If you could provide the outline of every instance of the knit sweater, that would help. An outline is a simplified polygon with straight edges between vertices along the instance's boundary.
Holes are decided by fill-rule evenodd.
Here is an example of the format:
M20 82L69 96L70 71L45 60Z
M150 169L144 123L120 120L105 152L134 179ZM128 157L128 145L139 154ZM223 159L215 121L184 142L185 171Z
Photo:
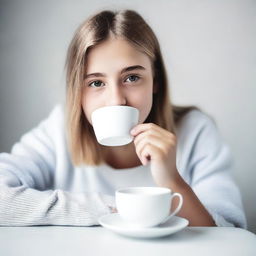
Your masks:
M73 166L69 154L65 130L64 107L60 104L55 106L50 115L35 128L21 137L20 141L13 146L11 153L0 153L0 226L62 225L83 226L98 225L98 217L111 212L111 207L115 207L115 190L122 187L133 186L156 186L150 172L150 165L124 169L116 169L106 164L95 166L84 165L80 166ZM184 116L177 127L177 168L184 181L190 185L194 192L213 218L218 226L236 226L246 228L246 221L239 191L232 177L232 163L229 149L223 141L214 121L209 116L198 110L192 110Z

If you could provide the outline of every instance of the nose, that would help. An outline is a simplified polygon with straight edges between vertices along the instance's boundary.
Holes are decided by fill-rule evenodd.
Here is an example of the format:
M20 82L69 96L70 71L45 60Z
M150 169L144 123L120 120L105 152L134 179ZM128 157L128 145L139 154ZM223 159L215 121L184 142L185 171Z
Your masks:
M107 105L113 106L111 105L126 105L127 103L127 101L125 93L120 85L117 84L113 86L109 86L109 87L108 93L106 101Z

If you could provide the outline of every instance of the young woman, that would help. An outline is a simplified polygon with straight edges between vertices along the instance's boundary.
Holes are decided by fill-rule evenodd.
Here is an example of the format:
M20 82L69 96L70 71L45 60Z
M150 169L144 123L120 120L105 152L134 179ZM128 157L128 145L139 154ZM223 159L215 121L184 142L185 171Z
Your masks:
M78 28L70 45L67 57L67 88L66 109L60 105L56 106L48 118L37 127L22 137L20 142L14 145L10 154L4 153L0 154L0 225L22 226L27 225L70 225L89 226L98 224L98 217L111 212L116 212L114 194L116 189L127 186L157 186L166 187L183 195L184 203L178 215L189 220L190 226L232 226L247 227L239 192L231 177L231 163L229 150L223 142L212 119L196 108L190 107L178 107L171 104L169 97L167 77L158 41L152 30L138 13L129 10L119 12L103 11L91 17ZM127 146L107 147L98 144L91 124L91 112L98 108L113 105L135 106L139 111L139 123L131 132L135 140Z

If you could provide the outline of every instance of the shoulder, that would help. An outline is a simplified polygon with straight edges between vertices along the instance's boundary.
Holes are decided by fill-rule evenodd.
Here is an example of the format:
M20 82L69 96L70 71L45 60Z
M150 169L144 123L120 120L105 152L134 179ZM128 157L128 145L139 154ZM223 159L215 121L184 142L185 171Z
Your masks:
M65 137L65 105L62 103L57 103L52 109L49 113L47 117L43 120L41 122L38 128L43 130L45 134L52 138L52 140L61 140L59 139Z
M205 128L212 129L216 129L217 127L215 120L209 115L200 110L195 109L190 111L182 117L182 118L176 126L176 129L177 135L188 132L194 132L198 131L198 132Z
M184 149L184 147L189 148L194 148L198 145L205 150L209 150L213 148L219 148L223 142L223 139L220 133L214 118L200 110L191 110L182 118L176 127L176 134L178 141L180 147Z
M46 118L45 118L40 122L39 126L42 126L46 128L46 129L50 129L50 130L64 125L65 117L65 108L63 103L57 103L51 110Z
M63 103L59 103L55 105L50 112L48 118L51 119L63 119L65 114L64 107Z
M183 175L188 175L187 179L190 184L192 172L197 175L197 178L206 173L210 173L219 170L229 169L233 161L229 147L226 143L220 132L214 119L209 115L199 110L192 110L183 117L176 130L177 142L177 163L180 170ZM194 181L195 183L195 176Z
M29 140L34 138L34 137L47 139L45 138L53 139L57 137L63 133L64 129L64 116L65 116L64 112L64 108L63 104L59 103L55 105L54 106L45 118L40 121L37 125L28 132L24 134L21 138L22 142L24 140Z

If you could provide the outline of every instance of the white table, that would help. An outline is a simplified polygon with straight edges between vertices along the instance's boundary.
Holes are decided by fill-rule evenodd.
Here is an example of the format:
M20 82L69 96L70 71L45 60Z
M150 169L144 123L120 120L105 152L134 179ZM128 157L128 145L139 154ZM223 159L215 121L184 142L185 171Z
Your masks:
M256 255L256 235L248 231L237 228L207 227L188 227L178 233L166 237L155 239L136 239L128 238L115 234L108 230L99 226L89 227L38 226L34 227L0 227L0 256L22 255L45 256L67 256L65 255L74 256L104 256L108 255L115 256L132 256L143 255L148 256L155 255L160 256L169 255L187 255L191 256L196 255L205 255L209 256L230 255L234 256L239 255L243 256Z

